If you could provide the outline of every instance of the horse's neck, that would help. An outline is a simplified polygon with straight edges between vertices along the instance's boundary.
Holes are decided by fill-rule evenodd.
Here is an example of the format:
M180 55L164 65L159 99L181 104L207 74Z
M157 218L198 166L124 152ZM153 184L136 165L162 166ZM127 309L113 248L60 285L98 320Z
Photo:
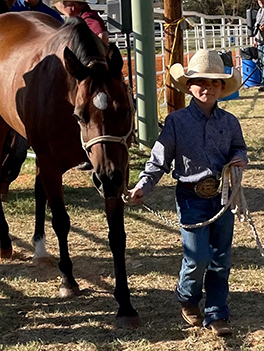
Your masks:
M101 54L101 55L105 57L107 55L108 51L108 45L101 39L96 35L93 33L92 33L94 40L95 41L98 48Z
M58 33L57 32L54 34L49 36L45 42L43 44L39 51L40 54L43 58L49 55L55 54L57 56L61 59L62 59L64 50L67 44L66 40L64 41L60 41L58 37Z

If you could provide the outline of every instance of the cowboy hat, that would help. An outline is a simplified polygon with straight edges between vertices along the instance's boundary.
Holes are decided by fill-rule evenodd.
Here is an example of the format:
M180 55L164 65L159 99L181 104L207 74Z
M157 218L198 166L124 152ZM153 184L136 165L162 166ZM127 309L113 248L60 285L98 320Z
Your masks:
M190 93L188 89L186 84L189 79L194 78L217 79L222 79L225 83L225 89L221 91L220 99L230 95L238 90L241 84L241 74L237 69L232 67L231 74L227 74L225 73L223 61L219 55L216 50L211 50L199 49L196 53L190 60L188 67L187 73L185 75L183 66L181 64L177 63L171 66L170 71L171 80L175 88L185 93Z

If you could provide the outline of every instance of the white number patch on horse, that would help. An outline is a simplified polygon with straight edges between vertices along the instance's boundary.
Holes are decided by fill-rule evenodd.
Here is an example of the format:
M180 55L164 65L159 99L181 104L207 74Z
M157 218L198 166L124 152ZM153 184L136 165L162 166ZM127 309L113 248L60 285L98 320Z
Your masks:
M94 106L100 110L104 110L106 109L108 105L107 104L107 95L105 93L101 92L100 92L93 98L93 102Z

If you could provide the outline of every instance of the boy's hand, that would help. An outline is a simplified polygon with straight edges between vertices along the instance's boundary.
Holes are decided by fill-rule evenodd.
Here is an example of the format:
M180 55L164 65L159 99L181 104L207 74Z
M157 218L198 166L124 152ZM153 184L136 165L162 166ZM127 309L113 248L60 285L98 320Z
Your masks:
M260 31L264 31L264 24L262 22L259 26Z
M134 204L140 204L143 196L143 191L139 188L136 187L130 190L129 191L130 198Z
M231 164L232 166L241 167L243 171L245 169L246 165L245 161L240 158L241 157L236 156L231 160Z

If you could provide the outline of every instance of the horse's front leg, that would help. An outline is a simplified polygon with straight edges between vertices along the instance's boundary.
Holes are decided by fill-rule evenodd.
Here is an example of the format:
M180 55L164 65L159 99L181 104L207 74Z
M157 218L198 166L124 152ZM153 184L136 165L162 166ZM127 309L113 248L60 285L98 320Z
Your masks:
M3 259L10 259L12 256L12 245L11 240L9 236L9 228L7 223L5 219L1 198L0 199L0 262L2 258Z
M12 245L11 240L9 236L9 228L6 220L5 217L2 205L2 186L4 185L4 179L5 181L3 174L3 159L7 157L7 156L4 150L5 146L5 142L6 142L9 129L9 127L6 123L2 118L0 115L0 262L2 258L4 258L8 259L12 257ZM6 192L4 191L3 191L4 194Z
M109 243L113 256L114 262L116 283L114 295L119 305L119 309L116 317L117 319L117 327L136 328L139 326L139 317L137 311L132 306L130 300L130 293L128 288L127 279L125 260L126 234L124 228L124 204L122 200L118 198L114 199L106 199L105 204L106 213L109 227Z
M80 293L78 285L73 276L72 269L72 263L69 255L68 244L68 235L70 228L70 219L66 211L65 206L63 199L62 180L61 173L57 172L55 168L46 167L46 169L52 169L52 171L47 174L41 174L41 181L45 190L50 206L52 214L52 225L55 232L58 238L60 254L59 268L62 274L62 282L60 288L60 293L62 297L70 297L79 295Z
M46 250L46 246L45 223L45 214L47 198L40 178L39 170L37 166L37 175L35 181L35 228L34 235L32 239L32 242L35 249L33 260L34 264L38 266L44 266L49 265L49 258L48 254Z

